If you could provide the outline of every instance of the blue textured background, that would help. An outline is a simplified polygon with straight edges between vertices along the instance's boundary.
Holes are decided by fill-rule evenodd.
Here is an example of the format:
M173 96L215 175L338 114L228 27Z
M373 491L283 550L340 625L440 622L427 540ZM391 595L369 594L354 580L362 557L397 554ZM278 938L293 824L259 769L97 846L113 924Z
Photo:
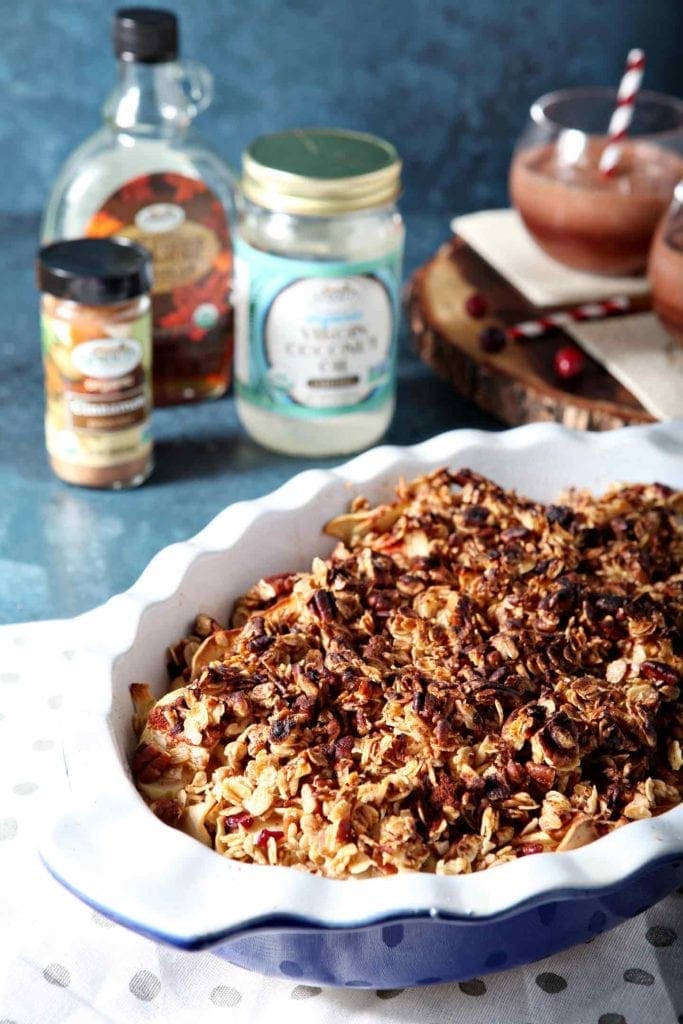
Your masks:
M683 0L330 0L182 0L174 5L181 17L184 56L206 61L216 77L216 101L198 124L220 154L236 167L242 148L258 133L299 124L333 124L379 132L395 142L405 158L406 270L410 271L447 238L449 214L506 202L506 173L510 152L530 102L540 93L566 84L618 82L626 50L637 44L648 49L647 85L683 96ZM275 456L251 442L237 422L233 399L153 412L157 468L148 484L136 491L120 494L68 487L51 475L43 448L43 385L32 269L40 213L61 162L77 144L99 126L99 110L116 77L109 36L113 0L0 0L0 496L0 622L76 614L130 585L161 546L191 536L228 503L268 492L311 462ZM397 413L385 440L406 445L455 426L494 428L501 425L464 400L415 357L404 328L401 338Z
M396 142L406 161L406 206L458 211L504 202L508 156L529 104L540 93L566 84L618 82L626 50L635 44L645 47L648 57L647 86L683 94L683 2L674 0L326 0L180 0L167 4L180 14L183 55L205 61L216 77L216 102L198 123L219 152L236 167L242 149L255 134L300 124L334 124L377 132ZM105 0L22 0L16 3L3 0L0 45L0 151L4 155L0 210L31 212L41 210L58 167L74 146L99 125L99 108L116 75L109 40L110 15L119 4Z

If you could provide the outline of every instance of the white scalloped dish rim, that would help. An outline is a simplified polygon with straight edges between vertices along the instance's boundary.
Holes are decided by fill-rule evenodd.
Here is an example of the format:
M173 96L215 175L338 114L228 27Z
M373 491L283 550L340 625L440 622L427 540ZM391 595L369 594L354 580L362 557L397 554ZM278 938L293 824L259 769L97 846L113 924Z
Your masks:
M333 543L320 532L325 521L345 509L352 497L361 492L374 501L388 498L400 474L408 477L441 465L468 466L537 499L550 500L569 484L599 490L612 481L659 481L683 488L683 420L596 434L573 432L553 424L535 424L499 433L457 429L410 448L377 447L332 470L307 470L264 498L231 505L189 541L167 547L156 556L131 589L74 621L78 647L67 717L71 725L65 741L66 797L44 835L40 854L51 873L86 902L136 930L184 948L199 948L264 927L356 928L406 917L459 918L473 921L508 916L525 907L584 893L614 892L659 862L683 858L683 805L655 818L637 821L576 851L535 855L471 875L447 877L417 872L367 880L331 880L286 867L264 867L230 861L155 818L134 788L126 762L134 744L128 683L146 679L159 695L165 690L164 648L183 634L200 610L224 619L233 599L261 575L305 567L314 554L327 554Z

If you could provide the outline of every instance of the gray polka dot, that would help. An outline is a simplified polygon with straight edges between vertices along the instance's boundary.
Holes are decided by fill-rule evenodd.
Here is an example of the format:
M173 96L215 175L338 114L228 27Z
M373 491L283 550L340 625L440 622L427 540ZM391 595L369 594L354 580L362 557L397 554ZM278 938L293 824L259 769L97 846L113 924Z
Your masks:
M56 963L52 963L47 965L43 971L43 977L49 983L56 986L65 988L69 986L71 980L69 971L62 965Z
M661 926L653 926L646 931L646 939L653 947L667 947L673 944L678 937L676 932L672 928Z
M17 1024L17 1022L16 1021L5 1018L1 1020L0 1019L0 1024Z
M35 741L32 745L32 749L38 752L43 752L51 750L54 748L54 741L47 739L40 739Z
M14 646L20 647L24 646L27 642L27 637L24 635L19 635L14 637L13 642Z
M92 919L94 923L100 927L105 928L111 928L115 927L115 922L108 919L97 912L93 910L92 915Z
M137 998L143 1001L152 1001L159 993L161 989L161 983L157 976L151 972L146 970L140 970L131 979L129 985L129 991Z
M69 661L73 658L75 654L75 650L66 650L62 651L62 657L67 660Z
M23 796L32 794L39 788L35 783L28 781L16 784L13 788L13 792L17 795Z
M476 978L459 983L459 989L465 994L471 996L480 996L485 994L486 990L485 983L480 979Z
M650 986L654 984L654 976L648 972L641 969L633 968L625 970L623 977L626 982L639 985Z
M607 1013L601 1015L598 1021L598 1024L627 1024L626 1020L623 1015L616 1013Z
M379 999L388 1000L395 998L405 990L402 988L395 989L377 990L376 994Z
M0 721L2 721L4 720L6 716L2 713L0 713ZM0 1024L2 1024L2 1022L0 1022Z
M230 1007L235 1006L241 1001L242 997L238 990L231 987L221 985L216 987L212 990L210 995L211 1001L215 1006Z
M61 708L63 699L62 694L56 694L47 699L47 705L51 710L57 710Z
M20 680L20 674L13 672L2 672L0 675L0 683L11 684L18 683Z
M18 825L16 819L12 818L9 818L0 820L0 841L13 839L16 835L18 830Z
M300 985L292 989L291 998L295 1000L305 1000L320 995L322 991L321 987Z
M538 975L535 980L538 987L549 994L556 994L567 988L567 981L560 975L550 972L545 972Z

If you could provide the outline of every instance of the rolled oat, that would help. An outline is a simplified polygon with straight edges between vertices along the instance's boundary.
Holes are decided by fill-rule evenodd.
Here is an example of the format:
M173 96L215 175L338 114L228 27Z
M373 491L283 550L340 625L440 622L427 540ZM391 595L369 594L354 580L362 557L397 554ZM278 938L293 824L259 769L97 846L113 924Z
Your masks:
M633 820L658 815L683 798L682 761L683 495L659 484L615 486L600 498L574 490L549 507L521 497L470 471L443 469L398 486L396 501L373 509L363 498L325 528L339 541L330 559L315 559L311 570L260 579L236 604L229 629L201 614L191 635L171 647L168 660L173 689L156 703L145 683L131 686L140 741L132 762L136 784L156 815L227 856L241 861L286 865L333 877L367 877L409 870L459 875L544 851L575 849Z

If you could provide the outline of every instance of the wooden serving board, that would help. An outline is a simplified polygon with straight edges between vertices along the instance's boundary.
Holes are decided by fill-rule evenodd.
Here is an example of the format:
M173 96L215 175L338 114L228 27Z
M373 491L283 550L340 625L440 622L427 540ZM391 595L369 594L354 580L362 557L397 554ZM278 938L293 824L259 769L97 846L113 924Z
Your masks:
M571 382L558 380L553 363L557 349L574 341L560 329L539 339L508 343L499 354L484 353L477 338L483 327L493 324L508 326L553 311L532 306L528 301L460 239L455 238L441 248L432 259L414 274L408 289L408 308L412 335L420 357L451 382L458 392L511 426L534 421L555 421L576 429L603 430L654 420L636 398L589 355L581 375ZM484 295L488 305L487 317L474 320L465 309L465 299L474 292ZM648 297L633 301L633 311L647 310L650 305Z

